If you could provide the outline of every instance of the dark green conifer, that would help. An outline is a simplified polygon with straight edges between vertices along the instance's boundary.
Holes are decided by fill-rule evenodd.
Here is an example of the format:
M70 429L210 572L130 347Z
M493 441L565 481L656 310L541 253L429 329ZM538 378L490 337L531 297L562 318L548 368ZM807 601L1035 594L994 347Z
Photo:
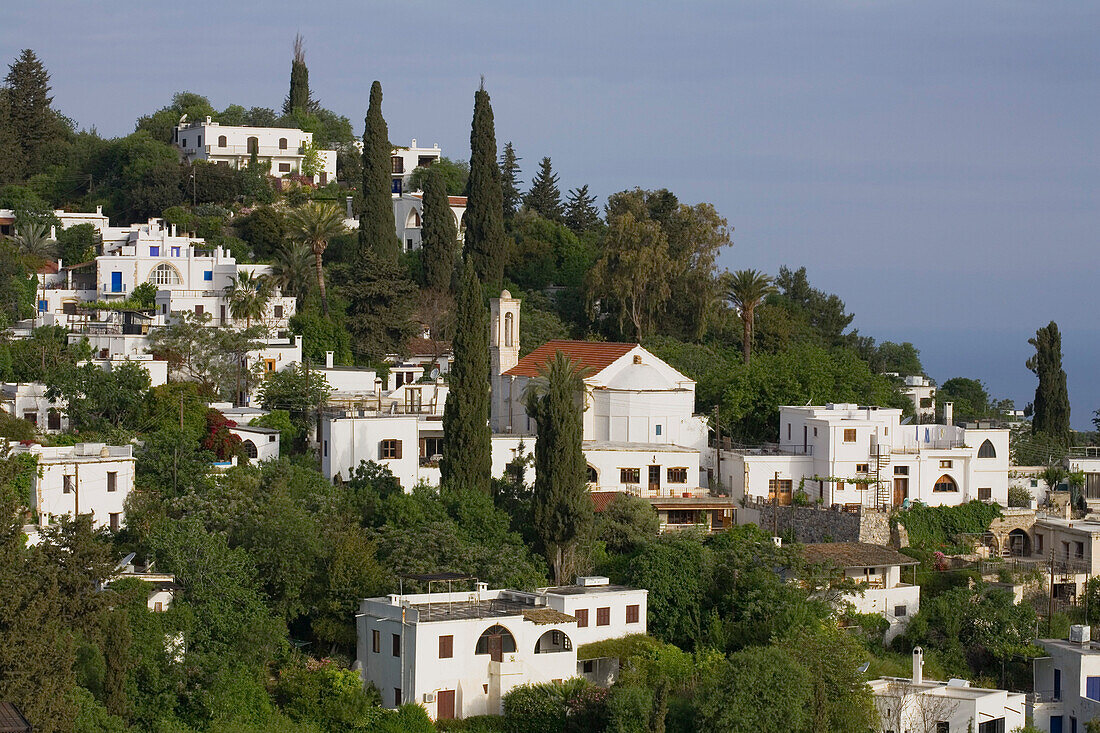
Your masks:
M501 172L498 165L493 113L490 98L483 85L476 91L471 134L471 148L470 171L466 189L467 197L465 248L471 258L478 277L484 283L499 284L503 277L504 252L503 197L501 183Z
M450 290L455 268L455 257L457 250L457 226L454 215L450 208L444 180L435 168L429 166L423 178L423 211L421 237L421 251L424 286L442 293Z
M561 222L563 218L563 209L559 190L557 185L558 177L553 171L550 157L545 157L541 160L539 170L532 182L532 186L524 198L524 205L544 218L552 221Z
M520 170L518 162L523 159L516 156L512 143L508 142L505 146L500 161L501 178L502 182L503 212L505 221L510 221L517 211L522 199L522 195L519 190L520 181L518 177Z
M316 111L318 104L311 96L308 77L308 68L305 62L303 42L303 37L299 34L295 37L289 93L284 102L283 112L288 115L296 113L310 113Z
M48 72L32 50L24 49L17 60L11 64L5 80L6 88L2 99L6 104L7 127L13 137L11 141L12 151L17 158L18 175L24 178L42 172L50 157L51 146L64 136L64 126L56 112L51 107L52 99ZM6 141L0 141L0 145L7 145Z
M1042 433L1067 444L1070 438L1070 406L1068 395L1066 374L1062 366L1061 338L1057 324L1052 320L1048 325L1039 329L1034 338L1029 339L1029 344L1035 347L1036 353L1027 360L1026 366L1037 375L1038 381L1033 406L1032 433Z
M391 161L393 148L388 139L388 129L382 113L382 89L379 81L372 83L369 106L365 121L363 145L362 203L359 230L359 250L361 255L367 249L373 249L379 256L396 262L401 251L401 247L396 235L391 188Z
M596 196L588 194L588 185L571 190L565 208L564 222L574 233L579 234L597 227L600 222L599 212L595 206Z
M449 375L449 391L443 415L443 459L440 466L442 485L449 489L489 492L491 476L491 452L488 323L488 316L479 282L471 258L466 257L460 291L457 296L453 344L454 361Z
M587 486L586 461L581 447L582 433L581 411L575 397L583 388L583 374L578 364L559 350L540 371L540 377L527 389L526 411L537 423L538 436L535 446L535 462L536 476L532 500L535 528L547 557L554 570L555 582L561 585L568 577L573 565L573 553L577 540L591 520L593 510Z
M369 248L360 252L354 264L334 268L333 277L338 286L340 295L347 300L345 325L353 340L353 349L357 356L369 361L382 359L389 354L404 354L416 329L413 317L418 289L404 265Z

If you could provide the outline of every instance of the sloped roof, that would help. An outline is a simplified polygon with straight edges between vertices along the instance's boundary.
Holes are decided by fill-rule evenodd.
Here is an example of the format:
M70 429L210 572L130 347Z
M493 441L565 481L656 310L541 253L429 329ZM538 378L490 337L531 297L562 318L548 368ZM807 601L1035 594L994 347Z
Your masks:
M31 725L14 704L7 702L0 702L0 733L29 733L32 729Z
M626 492L612 491L593 491L588 494L593 502L594 512L599 513L605 511L613 499L619 494Z
M575 622L576 618L555 609L542 607L522 611L523 618L537 625L555 624Z
M598 373L635 348L637 344L632 343L598 342L568 340L551 340L536 349L520 359L516 366L504 373L510 376L537 377L541 368L559 351L591 370L590 376Z
M853 542L837 542L833 543L812 543L803 546L803 556L812 564L831 564L841 568L886 566L893 565L917 565L918 561L892 548L869 543Z

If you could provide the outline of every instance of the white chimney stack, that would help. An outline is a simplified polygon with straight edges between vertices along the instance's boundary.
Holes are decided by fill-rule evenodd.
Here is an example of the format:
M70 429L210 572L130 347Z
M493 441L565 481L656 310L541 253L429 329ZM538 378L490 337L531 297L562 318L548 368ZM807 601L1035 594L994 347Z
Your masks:
M912 658L912 684L921 684L923 681L923 649L918 646L913 649Z
M953 424L953 402L943 402L943 408L944 424L949 426Z
M326 368L332 369L334 365L334 352L330 350L325 352L326 356Z

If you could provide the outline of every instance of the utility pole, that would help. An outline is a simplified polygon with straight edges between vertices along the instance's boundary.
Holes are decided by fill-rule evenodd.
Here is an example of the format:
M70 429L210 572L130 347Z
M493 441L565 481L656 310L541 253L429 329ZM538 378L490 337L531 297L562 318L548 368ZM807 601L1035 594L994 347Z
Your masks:
M1054 609L1054 543L1051 542L1050 558L1049 587L1048 613L1047 626L1048 636L1052 635L1052 620Z
M716 481L720 492L722 488L721 473L721 449L720 418L718 405L714 406L714 421L715 429Z
M773 497L773 537L778 537L778 512L779 502L778 504L779 486L778 471L774 471L773 489L772 493Z

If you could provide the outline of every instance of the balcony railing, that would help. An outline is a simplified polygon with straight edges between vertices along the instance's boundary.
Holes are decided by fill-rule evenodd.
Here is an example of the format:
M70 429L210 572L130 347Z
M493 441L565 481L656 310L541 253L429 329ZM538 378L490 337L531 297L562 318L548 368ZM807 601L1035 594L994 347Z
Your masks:
M207 155L220 156L226 156L235 155L243 157L250 156L254 149L258 157L300 157L304 155L304 149L300 147L291 147L283 148L267 145L251 148L247 145L229 145L223 146L207 145L202 148ZM197 152L198 148L188 147L185 152L192 153Z
M756 446L746 446L734 444L727 444L723 440L723 450L743 455L774 455L807 456L813 456L813 445L787 444L766 443Z
M1100 446L1074 446L1069 449L1069 456L1077 458L1100 458Z

